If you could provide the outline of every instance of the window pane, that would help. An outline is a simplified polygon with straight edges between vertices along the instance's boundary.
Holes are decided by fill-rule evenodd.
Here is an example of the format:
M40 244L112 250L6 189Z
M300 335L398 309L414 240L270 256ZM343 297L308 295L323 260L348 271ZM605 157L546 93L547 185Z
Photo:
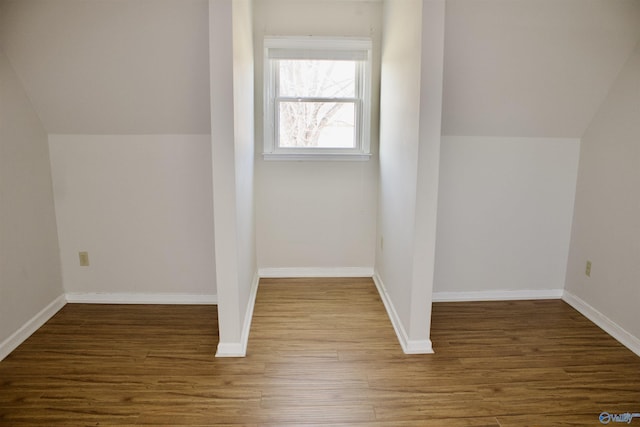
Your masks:
M321 97L325 98L346 97L355 97L356 61L318 60L279 60L279 95L286 97Z
M356 148L355 131L355 103L315 102L279 102L279 147L309 147L332 148Z

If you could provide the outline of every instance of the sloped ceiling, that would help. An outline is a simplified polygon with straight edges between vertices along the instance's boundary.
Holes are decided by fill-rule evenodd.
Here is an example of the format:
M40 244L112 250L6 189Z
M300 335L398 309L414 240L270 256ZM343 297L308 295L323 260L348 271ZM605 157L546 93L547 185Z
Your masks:
M612 84L640 37L640 0L448 0L446 4L445 53L443 116L443 135L458 135L542 137L581 137Z
M208 8L207 0L8 0L0 4L0 43L20 78L48 133L86 134L189 134L210 132L209 95Z
M210 132L209 105L208 8L206 0L0 0L0 44L22 81L48 133L88 134L205 133ZM443 112L443 134L448 135L543 137L580 137L586 128L640 36L640 0L446 0L445 69Z

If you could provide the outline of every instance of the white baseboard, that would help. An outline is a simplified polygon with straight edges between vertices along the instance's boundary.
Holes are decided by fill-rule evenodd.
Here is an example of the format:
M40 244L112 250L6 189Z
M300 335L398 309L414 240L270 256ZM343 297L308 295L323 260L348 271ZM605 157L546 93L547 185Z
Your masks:
M372 267L337 267L333 268L301 267L295 267L291 268L261 268L258 272L260 278L295 278L318 277L372 277L374 272Z
M28 321L20 328L0 344L0 361L6 357L14 350L34 333L61 309L66 303L65 295L63 294L58 297Z
M217 295L211 294L185 294L163 293L66 293L66 301L70 303L109 304L170 304L213 305L217 304Z
M217 348L216 352L215 357L222 358L222 357L227 358L227 357L231 358L244 357L246 356L246 349L243 349L242 343L225 343L219 342Z
M383 283L378 274L374 274L373 279L384 305L393 326L396 334L404 353L407 354L430 354L434 353L431 340L410 340L404 328L392 302L387 293Z
M245 357L246 355L250 330L257 294L259 282L259 275L255 274L253 280L248 303L244 318L244 322L242 331L241 340L239 343L219 343L217 347L216 357Z
M627 331L619 325L577 296L565 290L562 299L591 321L626 347L640 357L640 339Z
M546 290L496 290L486 291L464 292L433 292L433 302L452 302L475 301L491 301L514 300L556 299L562 298L563 293L563 289L550 289Z

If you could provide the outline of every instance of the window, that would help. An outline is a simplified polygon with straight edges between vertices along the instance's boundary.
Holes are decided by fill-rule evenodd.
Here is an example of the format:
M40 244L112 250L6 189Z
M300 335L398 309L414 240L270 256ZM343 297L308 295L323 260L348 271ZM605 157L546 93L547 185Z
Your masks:
M265 109L264 130L264 156L268 159L369 159L371 46L371 41L363 39L345 39L272 37L265 39L264 86Z

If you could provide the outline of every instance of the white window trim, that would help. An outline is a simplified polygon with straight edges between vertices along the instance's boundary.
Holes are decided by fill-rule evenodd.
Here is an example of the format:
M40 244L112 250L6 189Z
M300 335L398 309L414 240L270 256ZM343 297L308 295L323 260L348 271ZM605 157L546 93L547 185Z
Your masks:
M264 42L264 135L264 147L263 156L265 160L316 160L361 161L368 160L371 156L370 148L371 102L372 43L370 39L360 38L333 38L308 36L306 37L265 37ZM275 95L276 62L271 60L270 49L282 49L312 52L328 52L336 54L354 52L367 55L360 65L359 91L360 113L357 119L358 126L356 130L356 148L281 148L276 145L276 128Z

